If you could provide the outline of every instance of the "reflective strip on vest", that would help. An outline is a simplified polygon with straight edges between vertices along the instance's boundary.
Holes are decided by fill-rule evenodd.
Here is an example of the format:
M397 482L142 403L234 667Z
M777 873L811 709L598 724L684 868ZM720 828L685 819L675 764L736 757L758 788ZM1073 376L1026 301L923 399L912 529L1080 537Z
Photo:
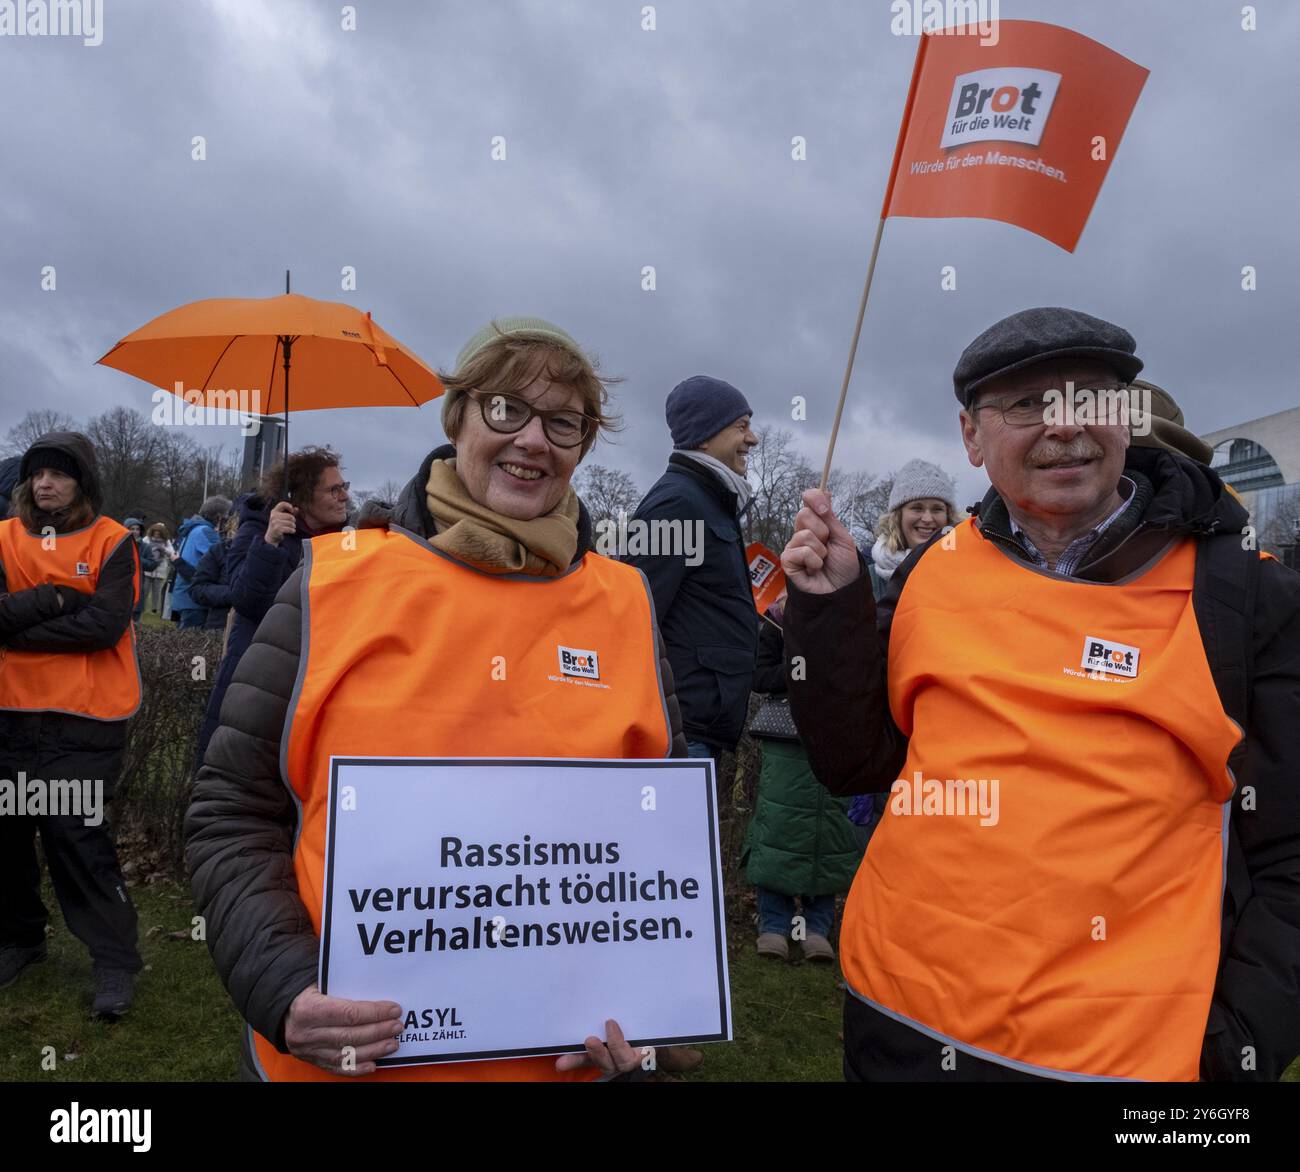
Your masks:
M560 578L486 574L448 557L403 530L366 530L314 538L305 545L302 652L282 745L282 771L300 811L294 858L298 893L320 934L329 763L331 756L662 758L671 753L671 734L659 670L650 592L641 572L591 553ZM588 1081L601 1076L594 1067L557 1075L554 1056L382 1068L362 1081ZM253 1047L268 1079L333 1081L342 1078L277 1050L256 1032ZM596 660L561 671L560 648L595 653Z
M129 617L123 634L113 647L95 651L39 652L0 647L0 710L62 712L106 721L126 719L136 712L142 699L133 625ZM102 515L82 530L46 536L29 534L17 517L0 521L0 563L4 569L7 591L14 593L44 584L67 586L89 595L94 593L103 568L123 541L133 541L124 526ZM134 569L133 607L140 595L140 563L133 549Z
M891 626L888 666L889 702L894 721L909 740L907 760L850 891L842 929L841 966L853 993L907 1024L987 1060L1060 1078L1196 1080L1219 957L1227 814L1234 783L1226 761L1241 732L1224 712L1207 663L1192 604L1196 542L1175 543L1155 563L1118 584L1066 579L1019 563L978 533L969 519L924 554L906 581ZM1102 667L1084 667L1090 652Z

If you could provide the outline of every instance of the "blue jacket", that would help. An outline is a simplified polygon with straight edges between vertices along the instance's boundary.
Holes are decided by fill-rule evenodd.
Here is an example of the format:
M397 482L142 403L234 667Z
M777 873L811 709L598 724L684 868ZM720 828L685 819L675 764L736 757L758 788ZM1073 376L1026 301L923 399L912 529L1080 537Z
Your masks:
M640 502L633 521L681 520L703 536L701 564L689 567L681 550L631 556L623 559L641 569L649 579L661 633L665 641L688 740L703 741L723 749L733 749L743 730L756 660L760 619L755 607L735 497L711 471L688 457L673 453L667 471Z
M182 523L178 532L178 554L191 566L196 567L208 550L220 540L215 527L208 521L196 515ZM189 580L178 574L173 587L172 604L174 610L196 609L200 604L191 598L189 590Z

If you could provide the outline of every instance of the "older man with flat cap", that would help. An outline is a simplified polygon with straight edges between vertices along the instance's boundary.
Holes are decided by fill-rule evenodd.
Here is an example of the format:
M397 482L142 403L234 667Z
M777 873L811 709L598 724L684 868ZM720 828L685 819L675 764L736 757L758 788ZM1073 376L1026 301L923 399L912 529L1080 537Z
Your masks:
M911 552L875 604L861 558L825 493L810 490L782 560L791 589L785 613L792 710L818 779L835 794L891 793L846 905L840 945L845 984L845 1075L851 1080L1276 1080L1300 1051L1300 806L1294 731L1300 720L1300 576L1253 550L1245 512L1212 470L1165 446L1132 446L1125 387L1143 367L1129 332L1077 310L1043 307L1017 313L986 330L960 356L954 375L962 438L972 465L986 468L992 487L969 520Z

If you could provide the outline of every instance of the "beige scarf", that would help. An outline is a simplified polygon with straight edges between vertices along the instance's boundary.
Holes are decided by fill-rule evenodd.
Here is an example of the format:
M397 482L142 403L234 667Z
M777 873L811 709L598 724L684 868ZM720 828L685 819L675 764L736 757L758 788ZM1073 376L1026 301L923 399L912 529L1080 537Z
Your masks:
M521 573L539 576L558 576L569 568L577 548L579 507L577 495L569 487L554 511L527 522L505 517L474 501L455 470L456 457L432 461L426 492L426 504L438 532L429 540L432 546L489 573Z

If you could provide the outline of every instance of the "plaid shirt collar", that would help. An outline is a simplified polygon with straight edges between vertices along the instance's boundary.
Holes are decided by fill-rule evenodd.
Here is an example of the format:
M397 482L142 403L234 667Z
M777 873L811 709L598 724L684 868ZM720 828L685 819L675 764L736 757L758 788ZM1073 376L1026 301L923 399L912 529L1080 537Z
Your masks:
M1128 476L1121 476L1116 489L1122 497L1121 504L1114 512L1087 533L1077 538L1061 553L1054 568L1049 566L1047 558L1036 548L1028 536L1008 513L1012 535L1018 539L1037 566L1064 576L1073 576L1084 557L1104 531L1116 521L1127 509L1137 486Z

